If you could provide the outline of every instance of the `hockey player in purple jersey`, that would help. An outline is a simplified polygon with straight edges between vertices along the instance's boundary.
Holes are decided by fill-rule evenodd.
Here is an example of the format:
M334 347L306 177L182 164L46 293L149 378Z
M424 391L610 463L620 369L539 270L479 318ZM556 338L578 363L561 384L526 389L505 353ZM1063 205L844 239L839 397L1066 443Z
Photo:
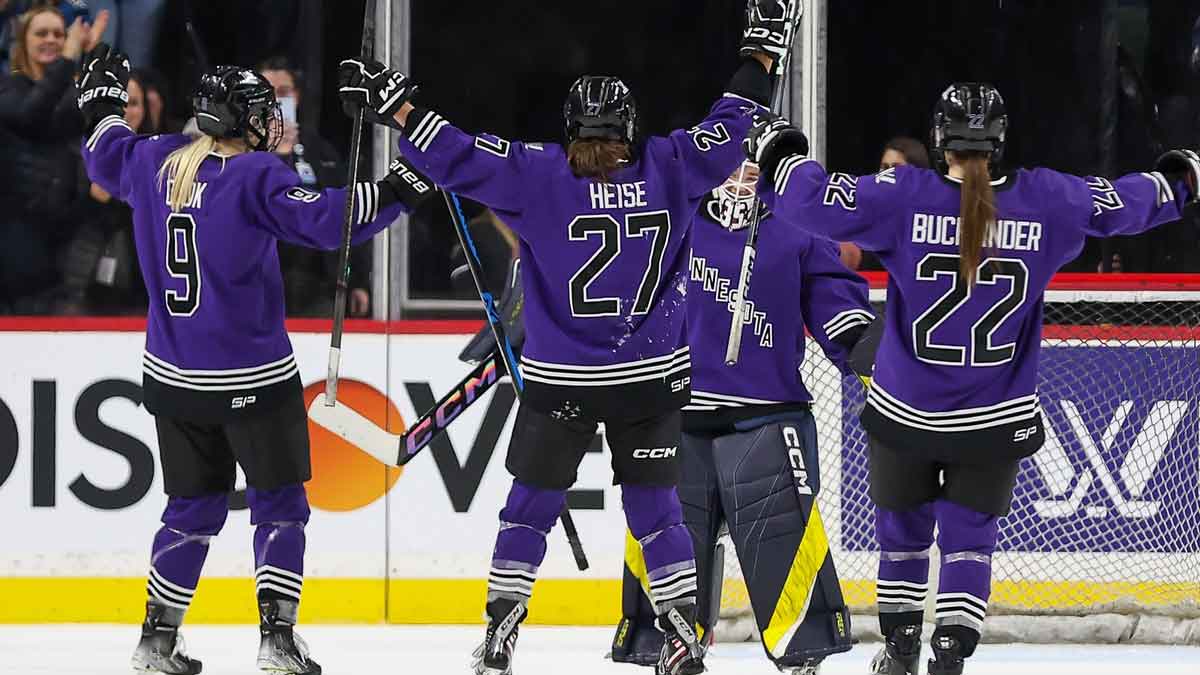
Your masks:
M763 166L759 192L781 220L876 253L889 273L889 308L862 423L870 436L870 492L877 509L877 535L881 549L878 585L880 626L888 642L873 664L873 673L899 675L917 672L921 645L921 618L928 586L929 552L937 525L941 562L930 675L956 675L976 649L986 613L998 520L1009 511L1019 460L1038 451L1046 434L1036 392L1044 291L1058 268L1078 255L1087 236L1132 235L1180 218L1186 203L1195 199L1200 160L1191 150L1166 153L1155 171L1118 178L1077 177L1045 169L1023 170L993 179L988 172L1003 152L1008 120L1000 94L988 84L966 83L949 86L938 101L933 120L933 146L949 167L945 174L904 165L862 177L832 173L807 157L807 140L783 119L765 115L746 142L749 154Z
M793 227L765 212L760 226L767 245L757 254L756 274L771 281L751 286L743 328L742 354L736 368L725 364L726 343L747 230L756 198L757 167L749 164L706 199L694 221L688 292L688 332L693 362L691 402L684 408L680 492L684 518L696 549L699 581L699 624L706 639L715 626L720 605L722 562L715 553L719 530L726 524L737 553L765 652L774 665L793 675L814 675L826 656L851 649L849 617L816 502L819 486L816 424L811 409L812 397L800 375L810 334L832 362L858 386L848 357L873 319L865 280L842 265L837 244ZM643 663L658 637L649 632L640 553L630 546L624 578L623 617L613 644L613 660Z
M179 629L196 588L211 538L223 529L238 462L247 477L261 636L258 667L275 672L313 675L322 671L293 630L301 595L306 524L310 512L303 483L311 477L307 421L299 375L284 324L284 305L276 240L333 250L340 241L346 190L304 190L298 176L270 152L282 135L281 115L270 83L254 71L225 65L203 76L192 105L202 135L194 140L184 135L137 136L123 121L129 61L103 44L85 58L78 99L88 128L82 151L90 179L132 207L137 250L150 299L144 369L144 405L155 416L167 503L152 549L145 622L132 662L134 670L174 675L199 673L202 663L186 655ZM397 165L382 182L357 184L354 240L362 242L392 222L406 206L435 191Z
M694 555L677 496L680 407L689 399L690 361L684 320L690 225L701 200L740 164L739 145L749 127L751 114L770 98L769 72L795 28L794 5L773 0L750 0L752 24L741 46L743 63L705 120L695 127L662 137L638 138L636 105L628 88L616 77L583 76L570 90L565 107L566 144L514 142L488 134L465 134L434 111L411 104L412 84L405 76L374 63L343 62L341 77L344 102L364 109L368 117L401 130L400 150L438 185L486 204L520 236L526 338L520 364L525 387L506 462L515 479L503 510L489 578L486 637L476 652L475 671L481 675L511 673L513 648L546 548L546 537L564 507L566 493L600 422L604 422L629 528L642 544L659 626L667 634L656 668L665 675L685 675L703 671L702 654L694 631L696 578Z

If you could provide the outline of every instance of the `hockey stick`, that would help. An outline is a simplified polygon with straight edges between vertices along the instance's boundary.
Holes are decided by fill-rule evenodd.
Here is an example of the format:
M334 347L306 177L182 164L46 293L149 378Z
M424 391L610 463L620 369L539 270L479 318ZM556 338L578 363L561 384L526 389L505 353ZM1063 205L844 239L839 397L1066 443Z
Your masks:
M443 195L470 272L484 306L487 321L496 338L497 350L510 377L517 399L520 400L524 387L524 381L520 374L513 347L508 337L498 310L496 300L487 288L484 279L481 261L458 197L452 192L444 191ZM582 571L588 570L589 565L569 509L565 506L560 517L578 567Z
M403 466L437 438L470 406L481 398L505 373L504 361L495 350L489 357L475 366L471 372L410 426L404 433L396 434L387 431L345 404L337 401L333 406L327 405L323 394L318 395L309 406L309 418L330 432L357 447L386 465L394 467Z
M348 290L350 267L349 261L355 200L355 186L358 180L362 135L364 123L364 112L361 108L357 111L352 125L346 200L343 231L338 256L338 275L335 294L333 322L329 352L325 396L325 406L334 406L337 399L337 384L340 365L340 355ZM362 28L361 57L365 62L373 59L374 49L376 0L366 0Z
M746 300L755 258L761 218L761 202L755 197L747 240L743 252L743 257L739 275L736 298L727 343L725 362L728 367L738 364L743 327L749 320L743 317L746 311ZM782 107L784 84L790 74L789 68L794 43L795 33L800 27L796 23L787 50L779 66L779 76L774 85L772 94L771 107L773 112L779 113ZM804 7L802 0L791 0L794 4L794 22L798 22L803 15ZM745 162L741 168L744 173Z

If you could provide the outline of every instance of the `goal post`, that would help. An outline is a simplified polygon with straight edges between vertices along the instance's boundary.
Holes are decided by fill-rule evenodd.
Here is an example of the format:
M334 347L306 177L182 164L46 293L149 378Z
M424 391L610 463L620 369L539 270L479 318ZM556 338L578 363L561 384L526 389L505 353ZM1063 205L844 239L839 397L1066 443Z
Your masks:
M1047 424L1047 440L1040 452L1022 462L1010 515L1002 520L984 641L1200 643L1200 350L1200 275L1058 275L1046 296L1038 391ZM867 490L866 436L857 419L866 397L857 379L842 377L811 339L802 375L814 397L822 475L819 502L847 603L856 616L855 635L877 635L874 586L879 554L874 535L874 512ZM719 640L752 638L753 621L733 546L728 546ZM886 276L872 273L872 301L886 312ZM936 555L930 582L936 584Z

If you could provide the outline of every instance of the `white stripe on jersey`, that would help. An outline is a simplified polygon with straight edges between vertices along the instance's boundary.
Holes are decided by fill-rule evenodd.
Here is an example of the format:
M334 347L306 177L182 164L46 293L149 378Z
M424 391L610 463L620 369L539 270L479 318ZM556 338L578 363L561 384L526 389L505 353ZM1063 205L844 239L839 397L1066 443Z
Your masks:
M838 314L824 324L823 328L828 338L832 340L846 331L858 325L869 325L874 319L874 315L867 311L862 309L849 309Z
M1028 420L1040 412L1040 406L1036 393L986 406L946 411L924 411L904 403L888 393L875 381L869 390L867 404L880 414L902 425L926 431L949 433L991 428Z
M148 352L144 352L143 373L166 385L200 391L228 391L265 386L284 381L298 374L298 367L292 354L277 361L253 367L222 370L192 370L180 368Z
M124 119L125 118L115 115L109 115L99 122L93 131L87 142L87 150L94 151L97 144L101 137L109 130L115 127L123 127L132 131Z
M552 363L521 357L521 371L525 379L544 384L562 386L612 386L665 378L690 368L690 351L688 347L682 347L675 352L657 357L631 362L593 366Z
M778 405L784 402L728 395L696 390L692 390L690 402L682 409L686 411L711 411L720 408L731 408L762 405Z

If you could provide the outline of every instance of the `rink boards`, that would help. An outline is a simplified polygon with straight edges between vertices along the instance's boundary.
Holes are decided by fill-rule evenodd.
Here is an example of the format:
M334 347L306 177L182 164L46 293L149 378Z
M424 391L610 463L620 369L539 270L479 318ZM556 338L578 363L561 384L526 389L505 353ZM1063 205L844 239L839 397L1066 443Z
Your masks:
M0 508L5 526L0 565L0 622L138 621L141 617L149 543L164 505L152 418L139 406L143 334L135 330L75 330L62 331L0 330L0 350L7 355L0 376ZM401 471L389 471L359 451L315 430L312 439L314 479L308 486L312 503L302 620L337 622L470 623L480 620L497 515L510 481L502 462L515 412L509 391L497 386L452 424L447 439L433 445ZM469 370L456 358L471 328L470 324L410 324L363 324L344 339L342 364L342 399L397 433ZM598 452L586 455L570 500L592 569L579 573L560 530L553 531L531 610L532 622L555 624L606 624L617 619L624 527L618 490L612 486L608 457ZM246 622L255 619L248 512L236 501L225 529L214 541L188 622ZM830 513L832 546L847 558L843 571L849 603L862 606L873 603L873 554L864 543L862 513ZM323 387L328 335L312 324L293 326L292 339L308 395ZM835 430L822 432L823 451L833 448L822 483L830 487L862 473L849 442ZM1117 579L1045 579L999 581L997 590L1036 586L1052 597L1081 584L1097 594L1129 582ZM1109 555L1105 550L1067 552L1027 550L1020 555L1038 556L1050 569L1075 555ZM1165 578L1142 580L1155 593L1196 591ZM1196 429L1195 401L1180 412L1183 427ZM1187 509L1196 509L1196 470L1179 479L1192 481ZM1196 522L1191 512L1163 514L1174 522ZM1050 486L1046 498L1058 498L1058 486ZM846 402L825 400L845 411ZM815 368L823 358L810 351ZM1175 551L1143 554L1173 556Z

